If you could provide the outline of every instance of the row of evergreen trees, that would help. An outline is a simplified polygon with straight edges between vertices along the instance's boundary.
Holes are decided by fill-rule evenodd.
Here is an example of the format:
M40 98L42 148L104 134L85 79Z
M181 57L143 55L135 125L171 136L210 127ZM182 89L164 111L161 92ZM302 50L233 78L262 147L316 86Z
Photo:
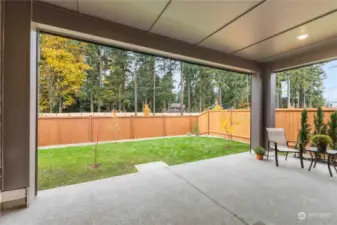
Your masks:
M213 106L216 100L225 108L248 108L250 104L251 86L251 77L246 74L206 67L164 58L109 47L42 33L40 37L40 95L39 110L44 113L51 112L107 112L113 110L128 112L142 112L145 104L148 104L152 112L167 112L171 103L178 103L185 106L185 112L199 112ZM293 106L297 108L316 107L325 103L323 96L324 89L323 82L326 76L320 65L313 65L277 74L276 104L277 108ZM290 85L289 105L285 105L284 85L285 81Z
M60 112L108 112L114 110L126 112L142 112L146 103L150 107L152 112L167 112L172 103L177 103L185 106L185 112L199 112L214 105L215 100L226 107L241 108L249 108L251 84L250 76L234 72L211 68L159 57L99 45L47 34L41 34L40 39L41 56L40 61L40 112L47 113Z
M329 135L332 140L332 146L330 146L334 149L337 149L337 111L332 113L327 123L324 122L324 112L322 108L323 107L318 107L316 116L315 114L314 117L314 128L313 135ZM308 122L308 110L304 109L301 114L301 128L300 128L298 137L299 141L305 145L309 143L310 141L311 131L311 127L309 123Z
M277 73L276 96L276 108L285 108L289 107L298 108L316 108L319 106L325 105L326 102L323 95L324 91L324 80L327 77L322 67L322 64L315 64L317 65L312 65Z

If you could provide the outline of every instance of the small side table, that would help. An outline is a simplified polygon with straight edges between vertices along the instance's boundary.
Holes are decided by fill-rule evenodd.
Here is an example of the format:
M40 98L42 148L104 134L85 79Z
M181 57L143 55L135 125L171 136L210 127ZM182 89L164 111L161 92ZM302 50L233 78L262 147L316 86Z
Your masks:
M311 162L310 166L308 170L309 171L311 170L312 166L315 168L318 161L323 162L328 164L328 168L330 176L333 177L330 166L332 162L337 174L337 171L336 166L334 160L337 155L337 150L327 150L323 157L318 156L318 152L319 153L316 147L311 147L305 150L310 153L311 158ZM325 155L329 156L326 159ZM321 154L323 154L322 152Z

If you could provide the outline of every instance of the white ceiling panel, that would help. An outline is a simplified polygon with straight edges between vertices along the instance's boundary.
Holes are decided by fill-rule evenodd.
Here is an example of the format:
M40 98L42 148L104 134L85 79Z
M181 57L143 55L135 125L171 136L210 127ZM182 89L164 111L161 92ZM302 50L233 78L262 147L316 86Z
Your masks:
M40 0L40 1L48 3L54 5L64 8L72 10L77 11L77 0Z
M228 0L218 1L206 1L184 0L173 0L152 29L151 32L172 38L195 44L235 18L261 1L262 0L244 0L232 1Z
M144 30L148 30L160 14L167 4L169 0L79 0L79 12L96 17L128 26Z
M230 24L223 29L204 41L199 45L230 53L234 52L263 40L276 34L303 23L333 10L337 8L336 0L268 0L260 5L256 8L234 22Z
M337 37L333 38L331 38L324 41L322 41L309 45L302 47L276 55L261 60L261 62L270 62L282 59L299 55L304 54L310 52L317 51L315 50L321 49L325 47L330 46L333 44L337 46Z
M255 45L243 50L234 54L239 56L255 60L261 60L265 58L308 45L331 38L337 36L337 13L334 13L316 20L297 28L296 28ZM301 34L309 34L308 38L303 40L298 40L295 38Z

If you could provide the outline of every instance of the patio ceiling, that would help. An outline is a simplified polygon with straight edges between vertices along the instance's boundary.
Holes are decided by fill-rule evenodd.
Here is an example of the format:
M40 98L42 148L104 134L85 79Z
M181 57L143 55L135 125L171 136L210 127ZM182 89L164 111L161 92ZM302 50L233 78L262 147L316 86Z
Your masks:
M182 41L194 45L216 50L227 54L261 62L269 62L277 60L303 52L307 49L333 42L337 44L337 29L333 29L337 24L337 5L335 0L306 0L290 1L268 0L264 1L258 0L244 0L232 1L228 0L216 1L171 0L144 0L134 1L98 0L94 1L86 0L69 0L65 1L53 0L42 0L46 2L64 8L109 21L114 22L155 34ZM302 34L308 34L308 38L299 41L296 37Z

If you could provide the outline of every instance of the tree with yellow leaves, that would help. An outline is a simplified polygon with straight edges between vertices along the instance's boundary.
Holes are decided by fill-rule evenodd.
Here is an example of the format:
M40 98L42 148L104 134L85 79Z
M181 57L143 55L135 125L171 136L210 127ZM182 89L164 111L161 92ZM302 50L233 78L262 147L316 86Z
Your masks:
M40 41L41 53L40 64L40 110L43 112L53 112L53 110L57 105L60 113L61 111L74 103L76 94L80 89L85 77L85 71L91 68L84 61L84 49L87 44L83 42L52 35L42 34Z
M219 106L218 100L216 100L214 108L213 107L212 111L219 111L223 110L223 108L220 104Z
M149 116L151 111L149 107L148 108L148 104L145 104L144 109L144 116Z
M240 123L240 121L237 121L233 122L232 119L232 112L230 111L229 111L225 111L221 112L221 127L222 129L229 138L231 141L232 139L233 134L237 127ZM230 112L229 117L224 114L227 112L227 113Z

